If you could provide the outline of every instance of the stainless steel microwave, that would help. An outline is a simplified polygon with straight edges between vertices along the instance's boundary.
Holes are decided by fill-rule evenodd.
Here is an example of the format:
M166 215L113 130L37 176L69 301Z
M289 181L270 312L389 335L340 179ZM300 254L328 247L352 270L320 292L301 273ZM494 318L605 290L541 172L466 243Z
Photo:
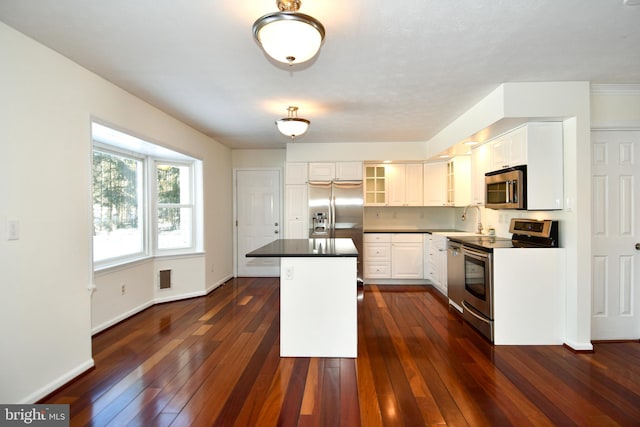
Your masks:
M526 165L514 167L486 173L485 176L485 207L493 209L526 209Z

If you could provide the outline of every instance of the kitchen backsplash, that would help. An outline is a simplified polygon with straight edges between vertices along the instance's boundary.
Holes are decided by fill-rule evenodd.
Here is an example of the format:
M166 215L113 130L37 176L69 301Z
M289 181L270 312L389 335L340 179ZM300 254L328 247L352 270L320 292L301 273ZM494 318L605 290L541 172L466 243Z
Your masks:
M449 207L365 207L364 212L364 229L392 229L396 228L401 229L450 229L455 227L455 213L459 210Z
M467 218L464 222L461 217L465 208L443 207L364 207L364 228L368 230L385 229L452 229L475 232L477 228L477 220L478 210L474 208L468 209ZM512 218L555 219L562 219L560 212L501 210L496 210L480 207L481 220L485 234L490 227L494 228L496 236L511 237L509 230L509 225Z
M497 210L480 207L481 220L484 230L482 231L486 234L489 228L494 228L496 235L502 237L511 237L509 230L510 223L512 218L547 219L551 219L562 220L562 213L559 211L534 211L512 210ZM477 209L473 208L467 210L467 219L463 222L462 217L465 208L454 208L455 213L454 218L453 228L460 230L473 231L477 231Z

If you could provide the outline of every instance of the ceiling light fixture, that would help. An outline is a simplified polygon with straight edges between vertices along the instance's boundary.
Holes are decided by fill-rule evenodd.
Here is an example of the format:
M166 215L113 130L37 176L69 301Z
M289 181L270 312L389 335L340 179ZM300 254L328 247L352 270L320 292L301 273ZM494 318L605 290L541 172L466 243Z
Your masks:
M297 117L298 106L289 106L287 109L288 113L288 117L277 120L275 123L279 131L284 135L291 137L292 139L305 133L310 125L310 121L306 119Z
M301 4L301 0L276 0L279 12L269 13L256 20L253 26L253 33L254 37L269 56L278 61L290 65L302 63L314 57L318 52L325 35L325 30L323 25L313 17L297 12Z

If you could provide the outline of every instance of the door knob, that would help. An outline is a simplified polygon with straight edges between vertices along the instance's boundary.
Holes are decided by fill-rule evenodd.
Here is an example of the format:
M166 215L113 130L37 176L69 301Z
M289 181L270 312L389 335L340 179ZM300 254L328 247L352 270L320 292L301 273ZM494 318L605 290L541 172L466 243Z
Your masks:
M640 250L640 243L636 243L635 248L636 250Z
M278 226L278 222L276 222L275 221L274 226Z
M274 234L278 234L280 232L278 230L274 230Z

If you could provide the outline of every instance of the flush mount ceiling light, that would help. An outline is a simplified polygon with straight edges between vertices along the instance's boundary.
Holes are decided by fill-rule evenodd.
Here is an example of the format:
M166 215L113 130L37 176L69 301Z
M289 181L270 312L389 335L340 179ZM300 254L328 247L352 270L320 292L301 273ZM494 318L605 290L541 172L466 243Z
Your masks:
M302 118L298 118L297 115L298 107L294 106L289 106L287 109L288 113L288 117L277 120L275 123L279 131L284 135L291 137L292 139L305 133L310 125L310 121Z
M253 33L254 37L268 55L277 61L291 65L304 62L312 58L316 55L325 36L325 30L322 24L313 17L297 12L301 4L301 0L276 0L279 12L269 13L256 20L253 26Z

